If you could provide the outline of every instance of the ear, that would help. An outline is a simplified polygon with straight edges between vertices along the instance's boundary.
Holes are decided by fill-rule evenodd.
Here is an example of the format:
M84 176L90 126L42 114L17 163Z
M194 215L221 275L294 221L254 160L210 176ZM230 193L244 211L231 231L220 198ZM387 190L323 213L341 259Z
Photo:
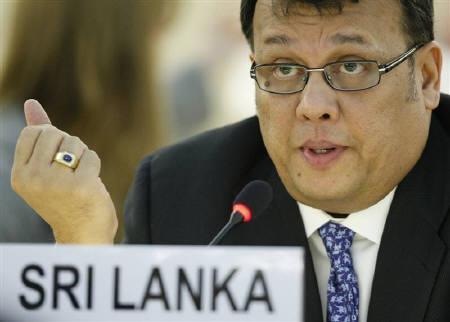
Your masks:
M424 99L425 107L430 110L434 109L438 106L440 97L440 87L442 63L442 51L436 41L432 41L422 48L417 56L417 64L416 66L421 73L421 86L422 94Z
M255 57L253 51L249 56L249 58L252 64L255 60Z

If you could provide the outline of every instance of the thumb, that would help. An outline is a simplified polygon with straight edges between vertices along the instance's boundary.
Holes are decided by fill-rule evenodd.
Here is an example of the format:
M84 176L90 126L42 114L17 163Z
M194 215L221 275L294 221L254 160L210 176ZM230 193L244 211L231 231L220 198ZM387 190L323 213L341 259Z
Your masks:
M27 125L36 125L51 124L51 122L47 114L41 104L36 100L32 99L28 99L24 104L24 109L25 117Z

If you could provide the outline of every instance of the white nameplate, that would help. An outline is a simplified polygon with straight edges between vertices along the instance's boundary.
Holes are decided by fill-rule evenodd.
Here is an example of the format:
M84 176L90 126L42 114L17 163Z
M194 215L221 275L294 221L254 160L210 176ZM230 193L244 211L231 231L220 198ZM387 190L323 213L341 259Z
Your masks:
M0 244L0 321L66 322L83 321L237 321L257 321L296 322L303 321L303 276L304 268L303 249L294 247L233 247L175 246L72 246Z

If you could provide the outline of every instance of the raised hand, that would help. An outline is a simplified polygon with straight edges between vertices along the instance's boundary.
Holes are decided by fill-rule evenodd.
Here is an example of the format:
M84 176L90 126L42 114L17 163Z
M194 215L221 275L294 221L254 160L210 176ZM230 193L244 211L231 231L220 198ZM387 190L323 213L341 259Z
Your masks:
M81 243L85 244L112 243L117 229L117 220L115 208L109 194L99 176L101 164L100 160L96 153L88 148L78 137L71 136L51 125L50 120L40 103L34 100L27 100L24 105L25 114L27 125L22 131L17 142L11 178L12 187L52 228L57 243Z

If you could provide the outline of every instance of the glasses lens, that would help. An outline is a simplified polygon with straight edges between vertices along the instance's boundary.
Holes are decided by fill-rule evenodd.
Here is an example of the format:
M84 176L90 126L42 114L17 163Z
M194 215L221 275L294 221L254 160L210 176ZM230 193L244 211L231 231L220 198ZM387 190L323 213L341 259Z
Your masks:
M380 80L380 74L378 69L378 65L376 62L366 61L349 61L347 62L339 62L330 64L325 67L325 72L328 81L333 88L340 90L360 90L372 87L378 84Z
M278 65L257 66L255 69L257 85L263 90L275 93L292 93L300 91L304 89L307 79L307 73L306 69L300 66L277 64Z

